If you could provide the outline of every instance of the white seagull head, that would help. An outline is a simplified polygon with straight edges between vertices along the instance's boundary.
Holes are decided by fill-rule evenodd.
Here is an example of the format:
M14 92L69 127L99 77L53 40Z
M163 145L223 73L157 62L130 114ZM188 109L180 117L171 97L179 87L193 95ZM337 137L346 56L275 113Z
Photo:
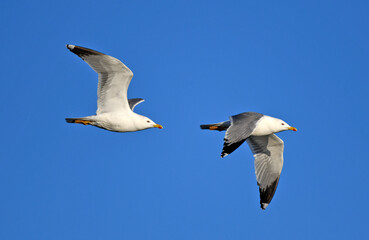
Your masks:
M280 119L272 117L266 116L265 116L262 122L260 127L263 128L263 127L268 128L271 132L272 133L277 133L279 132L289 130L296 131L298 130L294 127L292 127L284 121Z
M137 115L139 116L139 121L136 122L136 127L137 127L141 130L152 128L157 128L162 129L163 127L162 125L158 124L157 124L153 121L147 117L141 115Z

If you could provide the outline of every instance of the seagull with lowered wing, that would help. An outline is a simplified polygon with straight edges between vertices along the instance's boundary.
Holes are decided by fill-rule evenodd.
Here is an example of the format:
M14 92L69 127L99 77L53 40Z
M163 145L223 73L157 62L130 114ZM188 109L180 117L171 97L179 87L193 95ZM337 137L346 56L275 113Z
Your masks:
M226 130L224 141L223 150L221 154L222 158L236 150L240 145L246 141L251 149L255 159L254 164L256 177L259 188L261 209L265 210L271 201L277 188L283 165L283 160L284 142L274 134L279 132L288 130L297 131L297 129L292 127L282 120L254 112L247 112L232 116L231 116L229 121L222 122L214 124L210 124L200 125L201 129L205 129L222 131Z

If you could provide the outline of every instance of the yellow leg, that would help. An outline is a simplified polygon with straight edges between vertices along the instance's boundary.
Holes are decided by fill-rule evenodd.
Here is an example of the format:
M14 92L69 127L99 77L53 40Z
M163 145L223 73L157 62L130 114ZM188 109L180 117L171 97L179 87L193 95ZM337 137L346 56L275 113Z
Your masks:
M209 129L211 130L215 130L219 127L217 126L210 126Z
M81 120L77 119L76 121L75 119L75 123L79 123L82 124L87 125L91 123L91 121L85 120Z

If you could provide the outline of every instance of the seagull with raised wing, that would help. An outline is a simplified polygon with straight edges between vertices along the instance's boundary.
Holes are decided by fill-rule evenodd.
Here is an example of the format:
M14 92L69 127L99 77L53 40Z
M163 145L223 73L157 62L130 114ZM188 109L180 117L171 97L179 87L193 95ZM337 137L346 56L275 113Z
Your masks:
M226 130L224 141L223 150L221 154L222 158L233 152L235 150L245 141L247 142L253 154L255 159L254 163L255 167L255 172L260 194L260 203L263 210L268 206L272 199L276 190L279 180L283 165L283 160L284 142L274 134L279 132L288 130L297 131L297 129L292 127L282 120L254 112L247 112L232 116L231 116L229 121L212 124L200 125L201 129L205 129L222 131Z
M111 131L118 132L130 132L142 130L150 128L162 128L162 126L157 124L147 117L137 114L133 112L135 106L145 100L139 98L127 99L127 90L133 76L132 71L119 60L113 57L88 48L72 45L67 45L68 49L83 59L94 71L98 73L98 98L96 115L89 116L78 118L66 118L67 123L77 123L87 125L91 125Z

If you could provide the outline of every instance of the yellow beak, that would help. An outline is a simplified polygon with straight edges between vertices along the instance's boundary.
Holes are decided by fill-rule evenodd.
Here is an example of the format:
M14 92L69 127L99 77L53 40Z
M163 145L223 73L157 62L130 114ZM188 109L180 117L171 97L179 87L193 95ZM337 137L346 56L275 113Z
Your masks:
M288 130L297 131L297 129L293 127L289 127Z
M163 125L156 124L155 124L152 126L160 129L164 128L161 126Z

